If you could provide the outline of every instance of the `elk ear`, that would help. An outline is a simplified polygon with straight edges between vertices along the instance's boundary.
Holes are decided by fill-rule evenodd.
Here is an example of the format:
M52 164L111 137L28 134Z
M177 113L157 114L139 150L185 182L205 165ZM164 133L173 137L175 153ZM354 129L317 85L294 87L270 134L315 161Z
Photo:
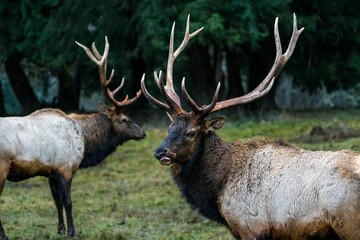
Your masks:
M111 110L111 107L108 106L103 103L98 102L100 103L98 103L99 107L99 110L104 113L108 114Z
M210 120L207 120L205 124L206 125L206 129L207 133L209 132L213 132L219 129L224 125L225 121L225 117L223 116L215 118L214 118Z
M107 106L104 104L100 102L98 102L99 110L102 112L107 112Z

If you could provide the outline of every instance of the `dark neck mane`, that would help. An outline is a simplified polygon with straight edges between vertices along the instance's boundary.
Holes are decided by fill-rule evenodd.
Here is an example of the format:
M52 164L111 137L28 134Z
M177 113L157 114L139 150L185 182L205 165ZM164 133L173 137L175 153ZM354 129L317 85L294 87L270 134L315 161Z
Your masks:
M79 123L83 132L85 143L85 149L84 156L83 160L78 168L84 168L91 167L97 165L103 161L109 154L115 151L117 146L123 144L125 140L118 136L116 134L113 129L111 121L104 113L95 113L97 114L81 115L70 115L72 119L73 119Z
M218 209L217 202L217 198L220 194L220 192L224 185L227 173L227 169L231 168L228 163L230 162L228 150L229 145L221 140L215 133L210 133L199 145L197 149L200 149L191 160L180 166L181 169L178 173L173 167L172 172L173 178L188 202L195 208L198 209L201 214L210 219L221 223L226 224Z

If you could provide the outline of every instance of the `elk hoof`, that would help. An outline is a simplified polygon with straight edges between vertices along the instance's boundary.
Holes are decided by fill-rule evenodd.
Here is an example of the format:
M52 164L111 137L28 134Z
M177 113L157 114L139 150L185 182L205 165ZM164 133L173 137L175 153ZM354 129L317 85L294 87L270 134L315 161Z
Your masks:
M68 232L68 236L74 238L76 238L76 235L75 230L69 230Z
M64 235L66 233L66 229L64 225L65 224L60 224L58 227L58 234L60 235Z

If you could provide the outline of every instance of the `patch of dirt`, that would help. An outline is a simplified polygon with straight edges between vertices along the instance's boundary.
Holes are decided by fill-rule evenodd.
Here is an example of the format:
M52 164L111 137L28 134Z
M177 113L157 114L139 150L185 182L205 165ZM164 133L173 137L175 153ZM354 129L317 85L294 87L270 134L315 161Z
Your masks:
M294 141L296 141L306 143L314 143L328 141L339 141L348 139L353 138L360 137L360 130L346 127L344 124L339 124L335 126L324 127L320 126L314 126L308 134L304 135L302 135L294 139Z

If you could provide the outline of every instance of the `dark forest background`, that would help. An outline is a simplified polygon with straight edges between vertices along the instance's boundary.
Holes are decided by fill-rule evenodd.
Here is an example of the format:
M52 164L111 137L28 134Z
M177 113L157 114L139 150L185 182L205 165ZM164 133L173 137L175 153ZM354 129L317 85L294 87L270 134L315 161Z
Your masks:
M273 91L263 100L246 106L248 110L263 108L289 108L310 99L319 104L319 95L324 107L358 107L360 103L360 56L359 52L360 42L360 0L314 0L310 1L296 0L239 0L235 1L187 0L178 1L152 0L95 1L91 0L50 0L42 1L26 0L0 1L0 79L0 115L10 115L8 110L12 105L7 99L9 93L4 85L7 81L20 106L20 115L29 113L43 107L58 107L68 112L84 110L80 107L81 96L85 97L100 92L97 67L89 60L83 51L75 44L75 40L87 46L94 42L102 53L104 42L104 36L108 37L110 43L109 68L115 68L115 81L118 85L121 78L125 76L125 89L119 94L122 99L127 93L131 98L140 88L141 75L146 72L146 83L152 94L159 97L159 92L153 80L153 71L166 68L169 35L172 23L176 20L175 41L176 48L182 39L187 15L191 14L191 32L204 25L204 29L193 41L174 64L174 79L176 87L179 88L181 78L185 75L190 93L200 104L210 101L217 82L222 81L221 99L225 99L241 95L253 89L265 77L271 66L275 57L275 50L273 28L275 18L279 16L279 28L284 50L292 32L292 13L296 13L299 28L305 27L305 31L300 37L293 56L283 71L284 79L292 83L279 88L280 80L274 86L280 91ZM132 109L148 109L153 107L142 97ZM281 95L281 88L285 94Z

